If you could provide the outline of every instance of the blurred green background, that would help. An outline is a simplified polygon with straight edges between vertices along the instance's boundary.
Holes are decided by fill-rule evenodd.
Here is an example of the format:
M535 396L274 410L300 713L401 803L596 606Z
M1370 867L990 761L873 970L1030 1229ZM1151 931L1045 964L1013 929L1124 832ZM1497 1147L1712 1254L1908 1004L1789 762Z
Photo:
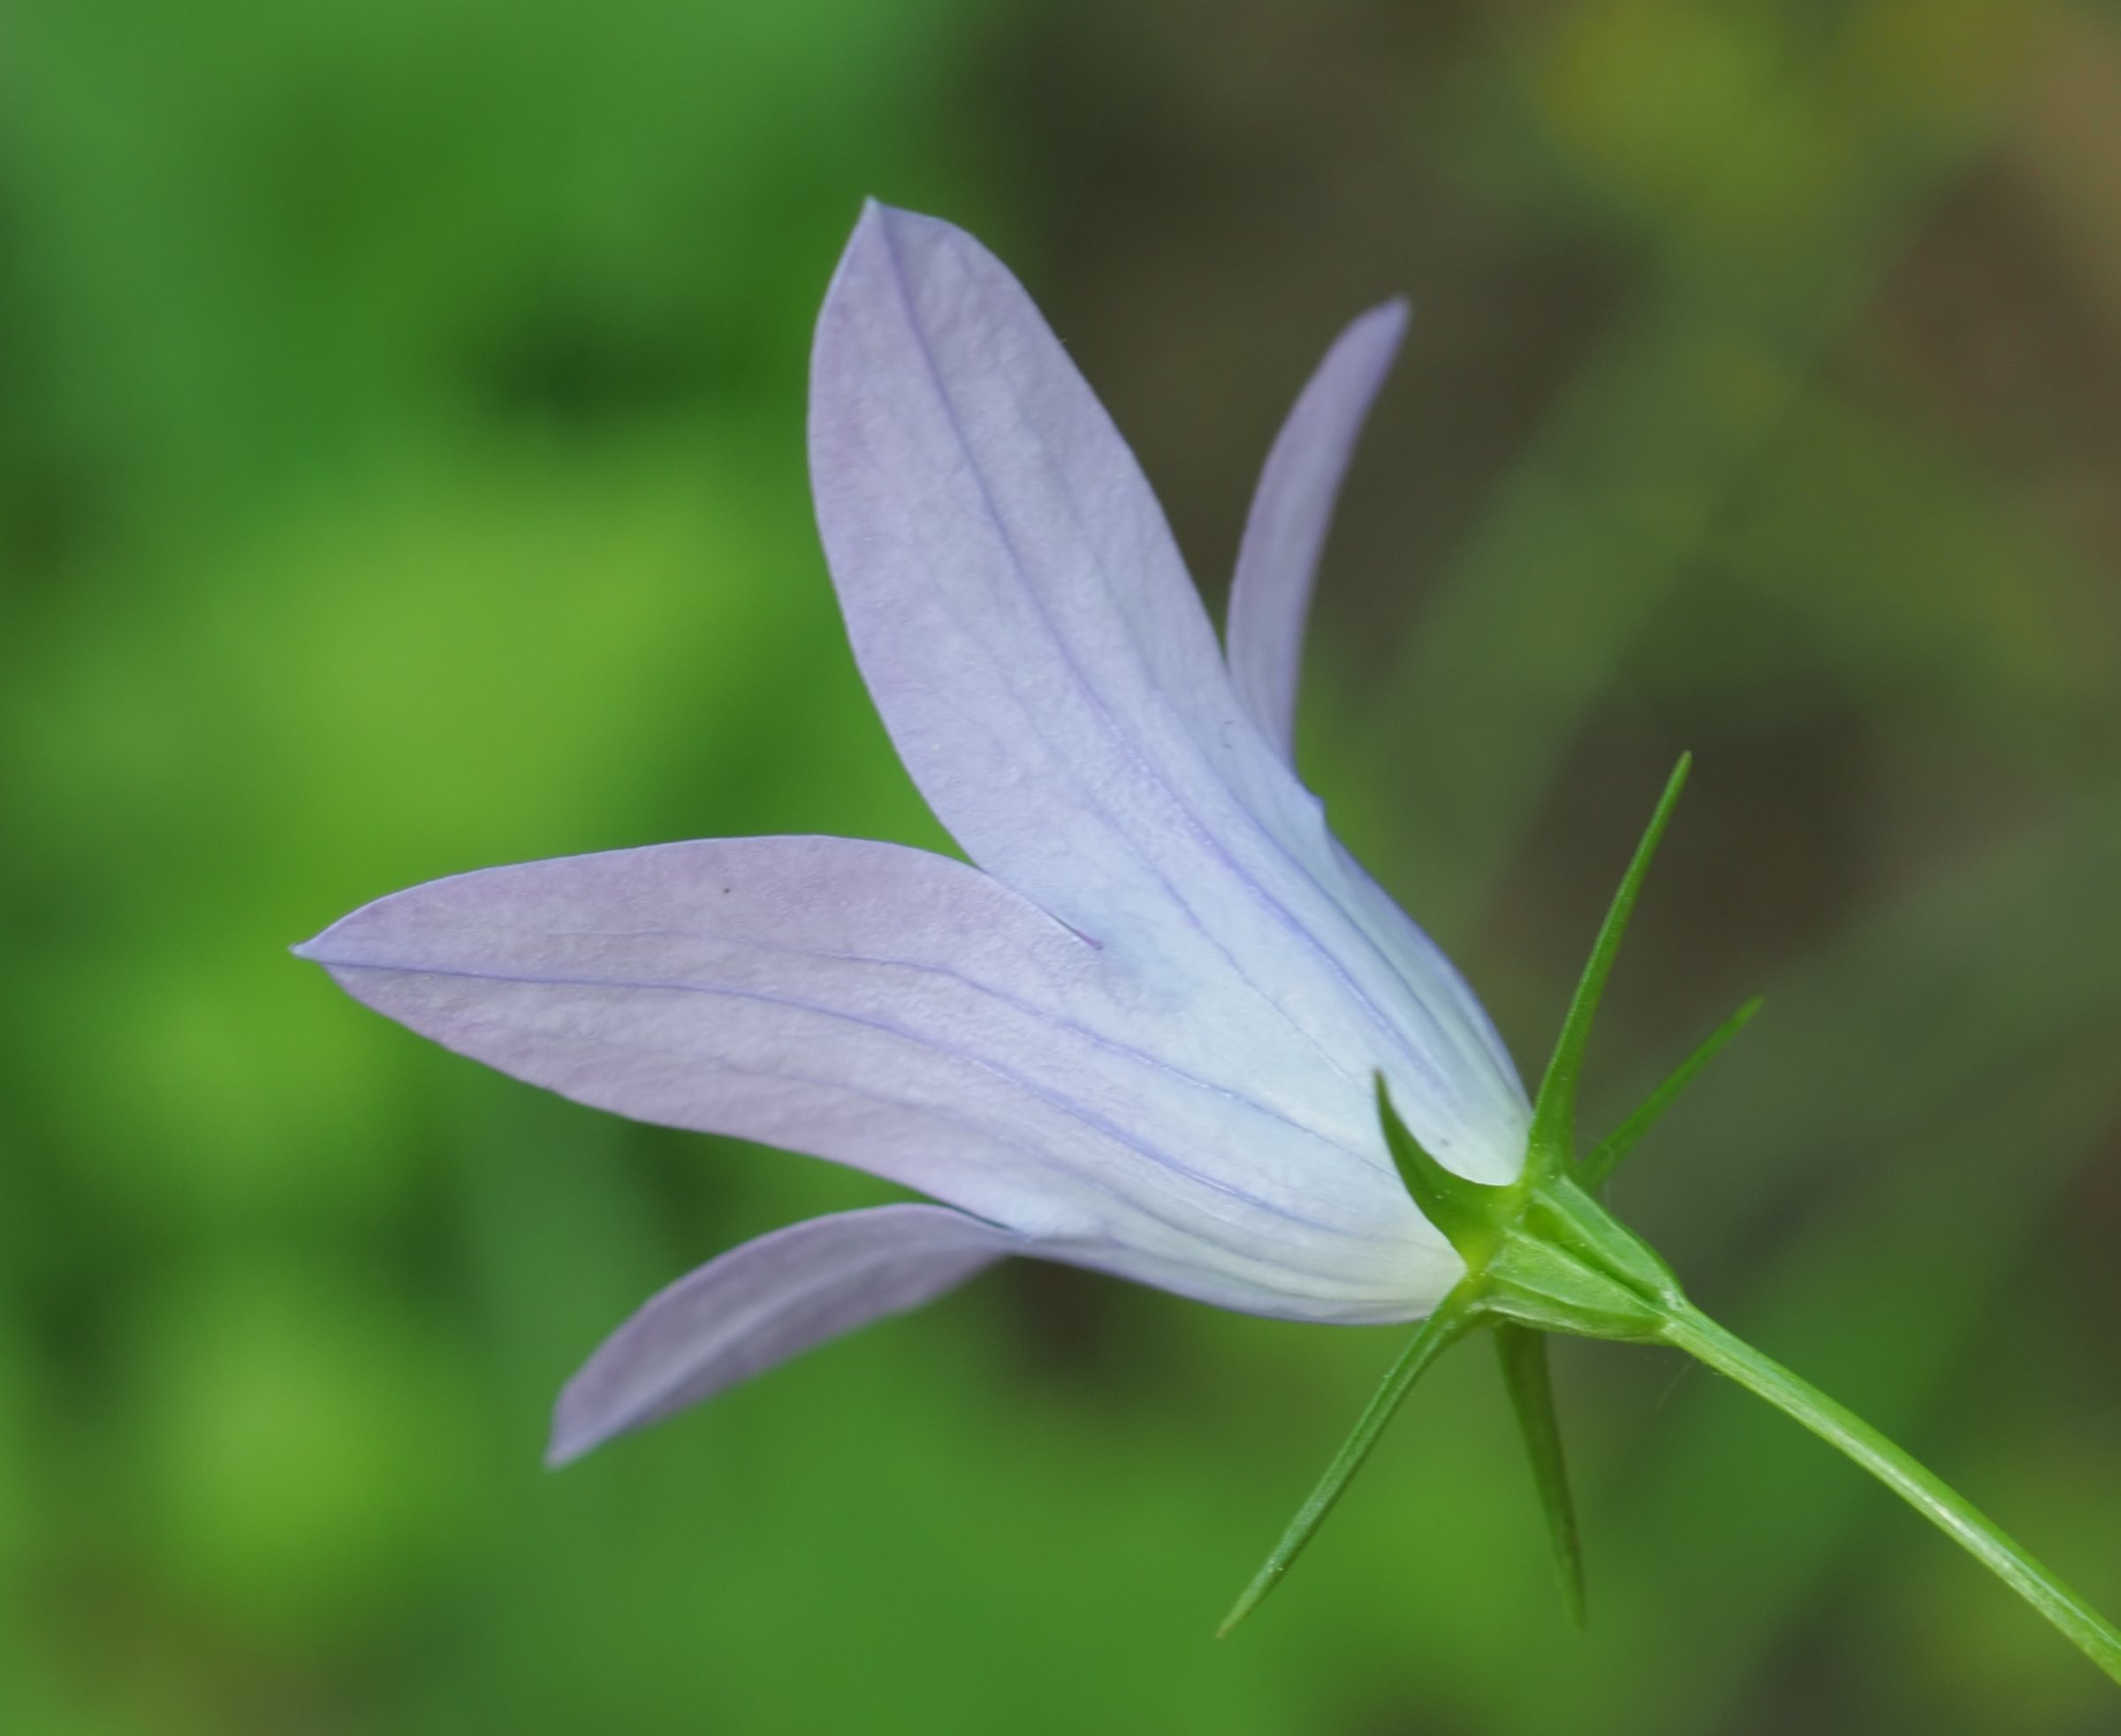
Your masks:
M1593 1052L1592 1116L1613 1115L1742 996L1766 988L1768 1011L1621 1176L1615 1203L1663 1246L1706 1306L1901 1436L2110 1611L2121 1606L2121 16L2049 0L1304 0L13 1L0 61L0 764L9 1024L0 1086L0 1729L37 1736L261 1732L2113 1732L2111 1687L1947 1544L1783 1420L1668 1356L1570 1344L1558 1355L1592 1556L1592 1631L1566 1630L1489 1359L1462 1354L1433 1378L1285 1592L1232 1641L1208 1638L1402 1336L1255 1322L1057 1269L1008 1268L554 1477L538 1469L545 1406L574 1364L652 1287L750 1233L882 1191L811 1161L632 1126L508 1083L373 1018L282 949L372 895L473 865L694 835L812 829L938 842L858 688L813 539L800 443L808 326L862 194L952 216L1018 267L1129 433L1214 596L1280 411L1341 320L1395 291L1417 299L1412 341L1354 475L1319 612L1303 750L1347 837L1462 963L1533 1072L1628 847L1677 750L1700 760Z

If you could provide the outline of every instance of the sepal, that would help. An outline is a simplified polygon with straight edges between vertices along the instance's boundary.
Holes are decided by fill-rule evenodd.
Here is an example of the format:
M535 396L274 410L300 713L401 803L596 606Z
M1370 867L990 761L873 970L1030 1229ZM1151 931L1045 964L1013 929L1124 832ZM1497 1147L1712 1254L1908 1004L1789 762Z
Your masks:
M1615 1168L1666 1112L1693 1077L1752 1020L1764 1003L1758 995L1743 1005L1705 1039L1616 1129L1583 1159L1577 1171L1577 1181L1586 1190L1594 1191L1602 1186Z
M1565 1176L1533 1191L1516 1234L1547 1245L1668 1312L1686 1306L1683 1289L1669 1265L1643 1239L1617 1221L1597 1199Z
M1226 1636L1272 1592L1326 1519L1416 1382L1440 1355L1465 1334L1476 1319L1471 1278L1468 1277L1421 1324L1367 1405L1356 1427L1259 1571L1252 1578L1217 1630L1218 1639Z
M1576 989L1536 1099L1527 1154L1527 1172L1544 1178L1565 1173L1575 1159L1577 1086L1591 1029L1624 933L1657 848L1691 771L1691 754L1681 755L1611 902Z
M1523 1184L1497 1185L1477 1183L1444 1167L1421 1145L1396 1114L1382 1072L1374 1075L1376 1103L1383 1136L1404 1184L1425 1217L1444 1235L1471 1269L1478 1271L1493 1254L1523 1198Z
M1559 1429L1545 1334L1509 1321L1498 1321L1494 1329L1500 1367L1525 1447L1528 1461L1547 1526L1558 1589L1570 1624L1580 1629L1586 1625L1587 1607L1581 1545Z
M1644 1295L1617 1276L1571 1252L1532 1236L1515 1235L1507 1239L1482 1275L1481 1298L1484 1312L1539 1330L1625 1342L1649 1343L1661 1340L1669 1313L1669 1305Z

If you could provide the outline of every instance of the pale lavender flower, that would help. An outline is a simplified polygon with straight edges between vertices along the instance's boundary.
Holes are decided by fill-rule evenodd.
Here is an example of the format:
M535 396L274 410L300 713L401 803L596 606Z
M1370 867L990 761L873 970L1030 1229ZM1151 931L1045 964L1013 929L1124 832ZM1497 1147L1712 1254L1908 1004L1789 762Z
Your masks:
M1246 528L1222 649L1133 455L1017 282L970 237L940 221L871 205L861 218L828 293L814 345L809 444L818 521L856 659L900 756L973 865L886 843L807 835L685 842L487 870L420 886L363 907L299 949L363 1002L460 1051L578 1100L650 1122L747 1138L848 1163L944 1202L885 1206L797 1223L729 1252L652 1298L598 1351L559 1400L551 1455L562 1461L863 1321L921 1303L1007 1253L1062 1260L1258 1314L1332 1323L1408 1321L1433 1310L1465 1269L1403 1184L1379 1128L1375 1075L1426 1151L1469 1178L1509 1181L1522 1167L1531 1112L1509 1055L1454 968L1335 841L1290 759L1304 619L1331 509L1357 431L1399 342L1406 314L1392 303L1360 317L1330 350L1272 450Z

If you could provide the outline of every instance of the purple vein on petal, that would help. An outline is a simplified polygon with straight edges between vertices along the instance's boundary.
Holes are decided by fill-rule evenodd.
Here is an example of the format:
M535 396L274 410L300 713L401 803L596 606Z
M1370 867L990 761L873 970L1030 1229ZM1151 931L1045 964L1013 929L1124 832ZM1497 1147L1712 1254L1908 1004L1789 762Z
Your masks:
M1383 1171L1392 1169L1389 1155L1350 1145L1235 1088L1192 1072L1149 1051L1104 1034L1077 1021L945 966L888 956L739 941L731 944L832 962L904 971L950 981L1114 1055L1134 1062L1184 1086L1208 1093L1251 1111L1327 1146L1357 1161Z
M1371 1023L1433 1088L1450 1093L1437 1057L1422 1053L1397 1021L1388 1016L1339 956L1232 854L1220 834L1202 819L1114 718L1101 691L1088 679L1068 637L1053 621L1039 587L1026 575L1020 590L1045 628L1045 639L1099 720L1107 741L1159 790L1190 833L1280 924L1305 947L1365 1011ZM878 225L882 248L897 287L905 331L914 343L992 531L1020 575L1024 564L965 429L960 407L932 349L890 227L893 215L877 207L863 221ZM1404 978L1375 939L1237 794L1181 719L1177 738L1191 744L1196 758L1251 832L1307 884L1391 978L1407 987L1411 1006L1442 1048L1463 1053L1436 1012ZM1096 796L1085 796L1092 808L1243 981L1344 1076L1349 1070L1289 1016L1272 994L1250 977L1176 886L1143 856L1135 841ZM1035 433L1030 442L1080 530L1083 530L1081 509L1068 481ZM1006 688L1015 692L1007 666L979 633L964 635L994 665ZM1017 696L1018 708L1035 736L1040 734L1033 710ZM1152 678L1143 686L1167 711L1169 699ZM1017 420L1028 430L1033 424L1018 400ZM1101 562L1095 562L1102 584L1110 585ZM1140 644L1129 636L1129 647L1138 659ZM1083 546L1095 547L1084 529Z
M919 354L996 537L1021 576L1025 566L1015 538L995 501L984 468L975 454L958 406L924 330L905 267L890 233L888 215L880 219L883 250L898 284L908 331ZM1066 635L1055 624L1039 587L1024 576L1021 590L1076 687L1098 716L1113 747L1161 791L1195 834L1250 885L1251 881L1190 811L1169 780L1147 758L1114 716L1101 692L1089 681ZM1142 850L1133 830L1119 823L1110 806L1077 780L1088 807L1099 815L1111 832L1244 986L1345 1080L1355 1081L1356 1072L1297 1022L1282 1003L1252 978L1180 887ZM1033 708L1024 702L1007 663L980 633L966 632L965 638L992 663L1034 737L1045 739ZM962 627L962 619L945 603L943 606Z
M1108 963L1045 913L965 864L887 844L816 837L714 841L623 850L453 876L376 901L300 948L367 1003L430 1037L583 1102L654 1122L747 1137L867 1169L1031 1234L1071 1237L1094 1224L1123 1253L1131 1232L1096 1200L1157 1229L1143 1255L1172 1267L1190 1237L1258 1271L1275 1222L1300 1231L1277 1256L1285 1267L1341 1281L1303 1294L1357 1302L1394 1293L1389 1274L1427 1237L1410 1207L1342 1143L1308 1131L1252 1090L1231 1092L1083 1026L1038 1014L1086 992L1102 1000ZM673 1010L727 978L772 1018L693 1018ZM823 1079L790 1062L836 1052L831 1031L849 1032L848 1062ZM1318 1237L1344 1247L1368 1244L1379 1256L1337 1270ZM931 1057L901 1091L892 1047ZM954 1098L949 1070L988 1085ZM1079 1261L1138 1276L1124 1258ZM1225 1290L1224 1306L1275 1309ZM1139 1016L1114 1001L1115 1032ZM873 1121L855 1106L865 1100L887 1112ZM979 1057L995 1041L1002 1065Z
M998 1062L930 1038L884 1018L761 991L696 983L638 981L608 977L578 977L425 965L414 966L334 960L322 951L298 950L298 955L335 971L362 971L422 975L536 987L615 989L630 993L695 994L775 1006L861 1026L986 1073L1159 1167L1197 1185L1305 1228L1344 1234L1342 1227L1296 1214L1220 1176L1197 1169L1147 1144L1123 1127ZM1050 1163L1050 1155L1026 1151L1026 1154Z

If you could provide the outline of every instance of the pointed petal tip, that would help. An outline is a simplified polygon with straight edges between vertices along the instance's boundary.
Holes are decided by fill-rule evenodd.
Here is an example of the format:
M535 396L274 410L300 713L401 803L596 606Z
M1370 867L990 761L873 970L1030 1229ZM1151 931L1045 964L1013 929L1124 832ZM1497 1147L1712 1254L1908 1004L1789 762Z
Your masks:
M943 218L870 195L863 197L857 224L888 225L912 224L954 229L958 227Z
M542 1461L544 1468L549 1472L557 1472L577 1461L603 1443L601 1438L570 1428L566 1421L556 1414Z
M894 300L911 294L911 285L921 277L929 252L956 243L977 246L969 234L946 221L884 202L873 196L864 196L855 222L836 263L817 320L813 345L812 404L815 412L823 356L831 328L846 322L849 308L858 308L879 297ZM934 237L924 246L923 237Z
M287 949L291 956L328 970L334 970L358 962L357 950L350 956L346 941L346 932L355 916L361 914L358 911L330 925L308 939L290 945ZM364 910L373 906L363 906Z
M553 1402L542 1462L546 1472L557 1472L573 1465L635 1426L639 1419L625 1412L616 1416L607 1408L600 1412L580 1389L582 1370L566 1382Z
M866 196L836 270L834 289L846 278L862 276L867 263L882 271L893 294L908 298L939 270L969 266L986 286L985 293L1023 293L1012 272L980 238L966 227L946 217L895 205ZM833 293L828 291L826 309L821 310L821 322L829 309Z
M1354 327L1378 332L1380 339L1395 346L1405 333L1412 316L1412 302L1404 293L1395 295L1368 309L1353 323Z
M938 231L970 240L967 233L945 219L897 206L869 195L864 197L847 248L851 252L859 242L873 236L888 247L896 238L921 230Z

